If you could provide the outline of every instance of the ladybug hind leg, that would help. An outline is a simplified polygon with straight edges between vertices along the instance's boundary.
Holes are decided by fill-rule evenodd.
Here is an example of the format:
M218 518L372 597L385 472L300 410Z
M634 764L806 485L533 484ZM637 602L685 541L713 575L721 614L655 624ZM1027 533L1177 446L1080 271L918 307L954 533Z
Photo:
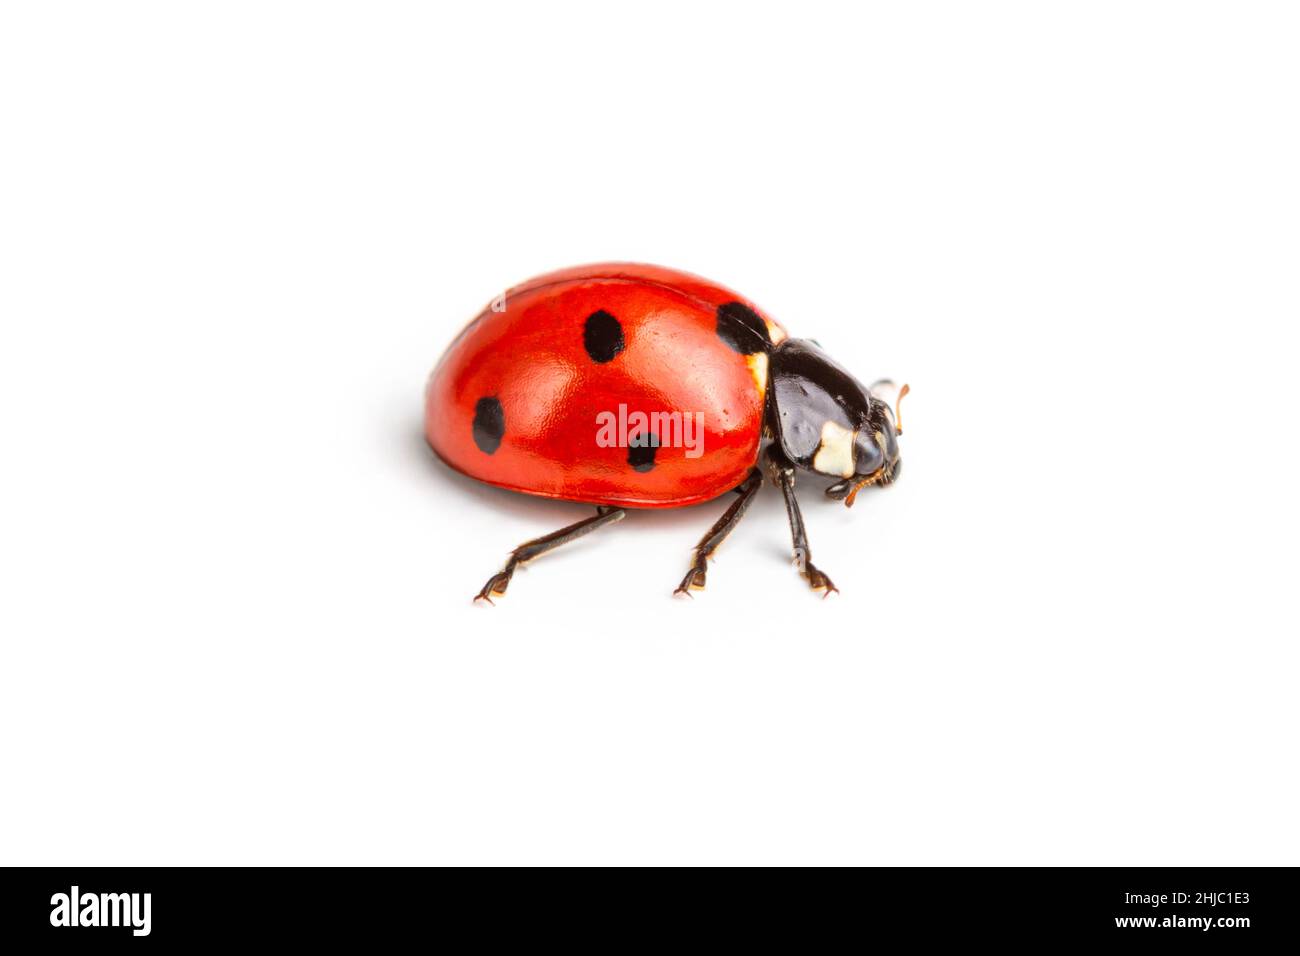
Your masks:
M518 566L560 546L592 532L601 527L619 521L627 515L624 509L598 505L596 515L575 523L552 533L527 541L513 551L503 569L491 577L473 600L484 600L492 604L492 598L503 596Z
M706 581L707 561L739 522L756 496L762 484L762 473L756 467L735 490L739 496L704 536L695 548L693 565L673 594L691 595L691 591L704 589Z

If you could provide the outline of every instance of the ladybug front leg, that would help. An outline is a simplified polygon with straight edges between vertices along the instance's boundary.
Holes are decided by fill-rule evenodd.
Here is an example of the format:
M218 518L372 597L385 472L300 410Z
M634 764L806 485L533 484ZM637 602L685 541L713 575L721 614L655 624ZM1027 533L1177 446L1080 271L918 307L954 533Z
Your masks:
M691 590L702 590L705 586L708 560L738 523L761 488L762 475L759 469L754 468L742 483L735 490L739 496L699 542L695 549L693 566L673 593L691 596Z
M484 600L492 604L492 597L504 595L516 568L520 565L563 544L581 537L605 525L619 521L627 515L624 509L598 505L596 515L578 522L547 535L525 542L512 552L504 568L489 579L474 600Z
M812 564L811 553L802 516L795 494L795 468L773 445L767 448L767 461L774 481L780 488L784 496L792 537L794 562L814 590L824 591L823 598L839 591L827 575Z

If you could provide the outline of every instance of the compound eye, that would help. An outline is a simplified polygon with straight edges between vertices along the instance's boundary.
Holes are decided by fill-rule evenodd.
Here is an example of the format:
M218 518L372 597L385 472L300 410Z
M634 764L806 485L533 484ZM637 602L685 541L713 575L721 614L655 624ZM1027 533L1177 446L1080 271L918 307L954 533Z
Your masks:
M869 429L865 428L859 432L855 446L855 472L860 475L865 475L873 473L884 465L884 454L877 442L875 434Z

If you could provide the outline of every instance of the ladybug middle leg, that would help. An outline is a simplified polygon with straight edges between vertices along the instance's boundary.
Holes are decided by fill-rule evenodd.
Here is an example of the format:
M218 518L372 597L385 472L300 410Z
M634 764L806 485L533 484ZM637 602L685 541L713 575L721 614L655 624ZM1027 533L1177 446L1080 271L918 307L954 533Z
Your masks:
M476 602L481 599L492 605L492 596L501 596L505 594L514 572L519 565L571 541L581 537L605 525L619 521L627 515L625 509L606 506L597 506L597 514L593 516L546 535L528 541L514 549L503 569L490 578L475 598Z
M739 522L761 488L762 474L758 468L754 468L742 483L734 490L739 496L709 530L695 547L693 566L673 593L691 596L691 590L702 590L706 585L707 561Z
M813 589L824 591L823 598L839 591L827 575L813 565L805 528L800 509L795 494L795 470L793 464L772 444L767 448L766 459L774 481L783 492L792 536L794 563Z

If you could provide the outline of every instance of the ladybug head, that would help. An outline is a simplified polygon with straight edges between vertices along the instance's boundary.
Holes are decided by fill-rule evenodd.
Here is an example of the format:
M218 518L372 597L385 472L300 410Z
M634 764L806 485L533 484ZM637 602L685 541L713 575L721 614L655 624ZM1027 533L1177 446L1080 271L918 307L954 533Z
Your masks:
M866 427L859 429L855 436L855 475L828 487L826 495L835 500L844 500L847 507L852 506L859 490L870 485L888 485L896 479L901 469L901 460L897 438L902 434L901 418L889 405L888 398L892 397L896 410L902 397L908 393L910 387L905 384L900 390L888 379L873 384L869 391L870 401Z
M793 465L839 480L825 491L828 496L851 507L858 491L869 485L891 483L902 466L897 438L902 432L890 401L896 405L909 388L896 389L892 382L882 381L867 389L810 340L787 339L772 352L769 418L773 435L784 455Z

